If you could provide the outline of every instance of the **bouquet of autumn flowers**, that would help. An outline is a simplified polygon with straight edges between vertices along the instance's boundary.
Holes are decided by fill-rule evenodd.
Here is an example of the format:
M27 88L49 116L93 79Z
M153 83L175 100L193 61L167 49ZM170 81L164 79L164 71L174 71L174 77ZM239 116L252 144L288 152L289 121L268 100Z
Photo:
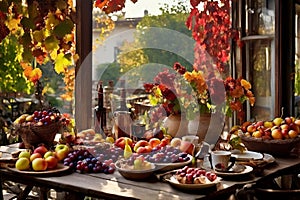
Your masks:
M227 77L224 81L216 77L205 77L202 71L194 69L193 71L187 71L186 68L177 62L173 66L175 73L170 72L170 70L166 69L158 74L154 79L154 83L145 83L144 86L145 90L150 94L149 96L150 104L157 106L154 115L152 112L152 120L154 121L164 116L167 116L171 114L184 114L187 119L193 119L197 114L215 112L217 108L217 105L222 105L222 112L228 116L231 116L233 112L237 112L240 119L243 117L243 103L248 100L251 106L254 106L255 98L251 90L251 84L243 78L234 79L231 77Z

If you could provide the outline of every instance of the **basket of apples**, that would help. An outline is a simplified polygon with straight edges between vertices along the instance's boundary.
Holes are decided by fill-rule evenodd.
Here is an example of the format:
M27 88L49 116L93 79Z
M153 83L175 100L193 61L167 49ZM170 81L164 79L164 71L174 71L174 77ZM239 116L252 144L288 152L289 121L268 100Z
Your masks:
M15 133L20 136L26 148L32 148L42 143L48 146L52 145L56 134L58 133L62 126L62 117L60 113L57 109L52 108L47 110L38 111L34 111L33 114L24 114L19 117L14 121Z
M245 122L238 128L238 132L242 142L246 147L249 150L274 154L277 155L286 155L290 153L297 145L300 141L300 120L293 117L287 117L283 118L281 117L277 117L269 121ZM237 131L236 126L235 129L231 131Z

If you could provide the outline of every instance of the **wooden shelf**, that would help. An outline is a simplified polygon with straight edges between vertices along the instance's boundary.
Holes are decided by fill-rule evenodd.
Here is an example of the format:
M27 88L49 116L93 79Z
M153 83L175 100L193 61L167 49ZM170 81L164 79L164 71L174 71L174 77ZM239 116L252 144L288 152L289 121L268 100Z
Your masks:
M246 36L241 38L242 41L259 40L271 40L275 38L275 35L273 34L270 34L266 35L254 35Z

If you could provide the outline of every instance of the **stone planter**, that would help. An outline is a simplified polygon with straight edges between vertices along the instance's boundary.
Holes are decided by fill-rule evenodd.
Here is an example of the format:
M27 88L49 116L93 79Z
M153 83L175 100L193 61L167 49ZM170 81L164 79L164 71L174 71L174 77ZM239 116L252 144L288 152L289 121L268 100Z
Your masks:
M167 133L171 135L173 137L181 137L188 134L188 122L185 117L184 115L180 115L180 114L175 115L171 114L170 116L166 117L164 121L163 120L163 125L166 129L167 127Z

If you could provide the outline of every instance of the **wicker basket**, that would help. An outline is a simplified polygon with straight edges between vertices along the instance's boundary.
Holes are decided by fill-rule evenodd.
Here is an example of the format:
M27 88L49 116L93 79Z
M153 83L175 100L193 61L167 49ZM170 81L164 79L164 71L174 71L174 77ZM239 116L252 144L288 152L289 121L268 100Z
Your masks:
M53 144L55 136L59 131L62 126L60 121L58 122L52 123L48 125L39 126L33 125L27 126L17 125L15 130L17 134L21 137L22 141L24 142L25 148L30 148L38 146L39 144L43 144L49 147Z
M292 139L283 139L277 140L273 139L269 140L263 140L262 138L246 137L241 137L243 143L244 143L248 150L250 150L260 152L269 153L273 155L289 155L289 154L297 145L300 141L300 137L299 137Z

